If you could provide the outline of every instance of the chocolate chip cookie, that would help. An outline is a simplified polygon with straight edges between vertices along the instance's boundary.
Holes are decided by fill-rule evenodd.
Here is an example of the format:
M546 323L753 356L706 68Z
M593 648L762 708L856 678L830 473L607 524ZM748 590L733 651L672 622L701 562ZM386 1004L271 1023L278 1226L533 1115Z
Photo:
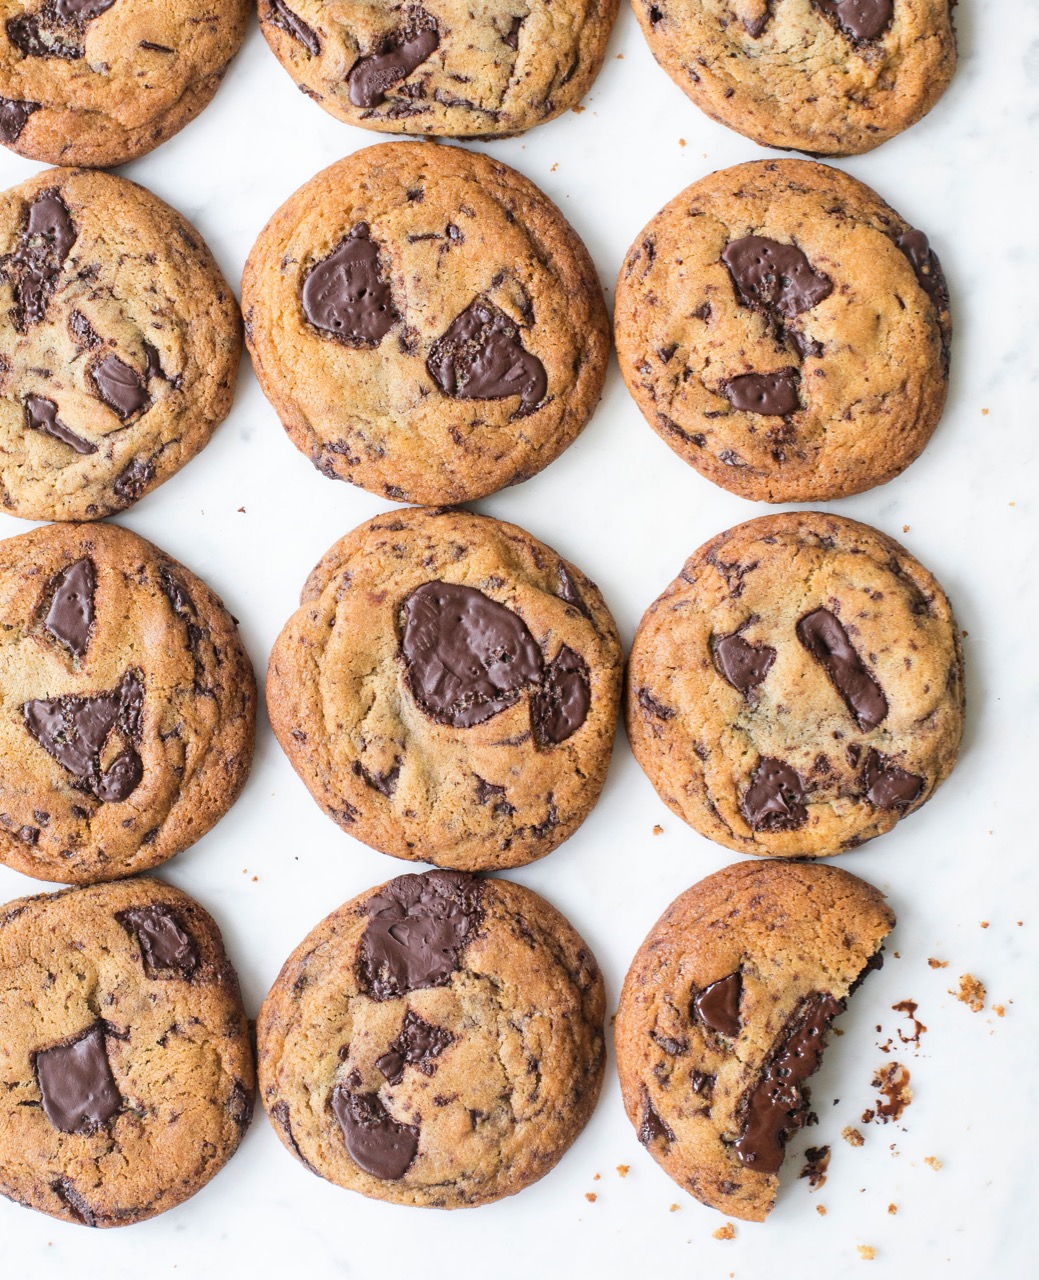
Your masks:
M888 830L931 797L953 768L963 728L964 688L960 635L947 598L936 580L894 540L863 524L823 513L799 512L760 518L735 527L702 546L643 618L633 644L628 673L627 727L634 754L666 804L700 833L738 852L774 856L824 856L844 851Z
M552 203L524 177L488 157L445 146L418 142L384 144L362 150L330 167L301 188L271 219L252 250L242 283L246 333L257 376L292 440L323 473L402 502L459 502L478 498L539 472L576 438L599 400L609 355L608 318L594 267L583 245Z
M951 80L956 64L956 43L952 17L953 0L632 0L634 11L655 58L681 89L710 117L765 146L789 148L819 155L839 156L867 152L917 122L936 104Z
M806 1121L809 1103L808 1079L819 1066L829 1027L869 971L881 966L881 944L896 922L881 893L869 884L838 869L809 864L740 862L706 878L675 900L650 932L631 965L623 987L616 1024L618 1070L626 1110L641 1143L672 1178L702 1202L732 1217L761 1222L773 1207L787 1141Z
M200 579L139 536L109 524L46 526L0 543L0 862L40 879L71 883L107 880L153 867L200 839L234 803L246 780L252 757L256 695L252 670L232 616Z
M371 520L335 544L316 567L271 654L266 695L272 727L294 767L325 812L350 834L387 854L469 871L519 866L544 856L572 834L590 812L602 788L611 752L620 692L622 657L616 626L596 586L577 569L517 526L451 509L401 509Z
M289 957L261 1009L257 1025L260 1096L281 1141L314 1173L367 1196L400 1204L450 1208L483 1204L520 1191L552 1169L582 1130L597 1103L604 1067L604 989L599 969L588 947L564 918L540 896L514 883L455 872L432 871L398 878L350 901L323 921Z
M946 397L951 327L948 294L941 266L924 233L914 229L867 187L835 169L804 160L757 161L714 173L686 189L647 225L628 254L617 287L615 326L619 360L626 384L648 422L677 453L709 479L742 497L773 502L829 501L890 481L921 453L941 416Z
M173 1208L204 1186L234 1153L249 1122L254 1098L254 1064L236 974L227 958L216 923L191 897L157 880L140 878L15 901L0 909L0 1194L65 1221L97 1227L125 1226Z
M241 322L235 298L199 234L178 213L143 188L111 174L59 168L43 172L0 195L0 304L8 320L0 329L0 504L8 513L29 519L88 520L123 510L177 472L200 451L231 408L241 351Z
M348 123L384 132L463 137L500 137L520 133L569 109L583 97L598 74L618 8L618 0L495 0L478 7L459 0L430 0L403 4L350 0L331 6L321 0L258 0L261 27L270 46L301 89L331 114Z
M0 10L0 141L26 157L48 163L95 166L117 166L147 153L179 131L209 103L245 34L249 0L166 0L160 5L148 0L3 0Z

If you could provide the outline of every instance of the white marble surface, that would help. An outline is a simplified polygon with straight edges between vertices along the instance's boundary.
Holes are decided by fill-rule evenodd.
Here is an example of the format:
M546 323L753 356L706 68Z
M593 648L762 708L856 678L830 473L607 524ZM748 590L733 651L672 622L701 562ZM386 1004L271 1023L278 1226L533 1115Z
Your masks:
M805 1273L826 1280L859 1274L1023 1277L1036 1274L1028 1211L1034 1180L1037 1103L1037 784L1037 374L1039 7L1037 0L961 0L957 10L962 62L951 90L925 122L872 155L843 163L931 236L950 279L957 334L949 409L925 455L893 484L833 506L899 537L945 584L968 636L970 722L960 764L939 796L897 830L838 862L883 887L900 917L888 964L853 1001L813 1090L822 1123L794 1143L833 1145L829 1182L812 1194L791 1158L778 1207L766 1226L739 1225L731 1242L711 1237L724 1220L677 1189L643 1152L623 1115L612 1062L594 1120L560 1166L539 1184L505 1203L450 1215L384 1206L321 1183L287 1155L260 1113L235 1159L196 1199L158 1219L122 1231L87 1232L0 1202L0 1274L34 1279L253 1275L470 1277L693 1275L707 1280ZM389 504L320 476L288 442L246 364L233 412L204 454L121 519L205 576L237 614L258 672L312 564L335 538ZM522 523L597 579L628 641L641 614L694 548L716 531L767 510L716 489L681 462L642 421L613 367L601 407L581 439L541 476L478 504L479 510ZM586 109L487 150L524 171L559 203L592 250L609 296L625 248L660 205L707 171L763 154L751 143L704 118L654 64L626 8ZM313 804L261 722L255 768L244 797L217 829L161 872L215 911L239 970L251 1015L290 950L323 915L349 897L406 869L344 836ZM125 171L182 210L201 230L234 283L257 231L281 201L322 166L378 138L336 123L294 89L254 26L215 103L177 138ZM628 961L651 924L676 893L732 859L670 816L620 739L603 800L579 833L546 860L513 874L564 910L592 944L606 972L611 1010ZM928 1027L918 1051L899 1046L916 1094L901 1126L864 1126L865 1146L852 1150L839 1135L874 1100L870 1079L899 1020L891 1005L911 997ZM977 974L1007 1014L973 1013L946 993L963 973ZM0 869L0 902L46 888ZM2 151L0 183L10 186L38 167ZM27 527L0 516L0 537ZM873 1245L877 1258L864 1264L855 1246Z

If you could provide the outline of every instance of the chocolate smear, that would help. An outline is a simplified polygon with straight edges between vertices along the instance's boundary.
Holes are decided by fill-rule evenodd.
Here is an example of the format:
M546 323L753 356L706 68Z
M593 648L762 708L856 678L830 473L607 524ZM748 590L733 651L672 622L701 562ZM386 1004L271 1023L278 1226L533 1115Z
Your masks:
M98 452L98 445L76 434L59 419L57 406L54 401L35 395L29 395L25 397L26 428L55 439L68 446L81 455L90 455Z
M384 102L387 92L406 78L433 54L440 44L440 37L435 18L418 6L407 11L405 25L383 41L379 51L359 59L353 66L348 76L350 102L356 107L371 109Z

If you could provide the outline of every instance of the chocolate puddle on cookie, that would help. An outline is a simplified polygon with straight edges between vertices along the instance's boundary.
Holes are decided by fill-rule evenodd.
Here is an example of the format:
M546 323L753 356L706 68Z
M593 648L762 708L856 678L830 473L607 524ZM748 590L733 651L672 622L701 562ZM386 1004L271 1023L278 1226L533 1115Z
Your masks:
M823 668L861 730L871 730L879 726L887 716L888 704L884 693L854 647L843 625L829 609L820 608L803 616L796 625L796 634L801 643Z
M80 436L65 425L58 416L58 406L54 401L35 395L25 396L26 428L52 438L68 446L81 455L90 455L98 452L98 445Z
M108 1059L104 1023L98 1022L72 1039L33 1054L33 1066L45 1114L55 1128L65 1134L90 1134L103 1127L122 1107L123 1101L115 1082Z
M426 364L429 375L444 394L456 399L503 399L519 395L521 403L515 414L521 417L534 412L547 395L547 375L541 360L523 347L518 324L485 297L478 297L458 315L432 347Z
M840 31L855 43L866 43L877 40L891 24L894 12L894 0L812 0L814 7L833 23Z
M357 107L372 109L383 103L389 90L404 80L433 54L439 46L440 37L436 19L422 8L415 6L405 10L405 24L397 31L382 40L378 50L356 61L347 76L351 104Z
M144 967L149 978L162 978L175 974L189 981L199 966L200 957L194 940L172 910L160 904L154 904L122 911L115 918L138 943Z
M729 242L720 257L730 272L739 302L748 307L775 313L789 319L816 306L833 292L833 281L823 273L815 270L802 250L795 245L782 243L769 238L751 235Z
M340 1083L334 1087L330 1101L331 1109L337 1120L349 1154L361 1169L380 1180L398 1180L405 1174L417 1155L420 1131L418 1127L402 1124L389 1115L376 1093L356 1093Z
M7 21L6 30L10 42L27 58L56 59L75 61L84 57L84 43L87 24L113 7L117 0L46 0L41 8L31 14L22 14Z
M0 142L10 145L18 140L30 116L42 106L34 101L10 99L0 96Z
M377 245L371 240L369 225L359 221L328 256L314 264L305 275L301 295L301 304L306 319L316 328L352 347L376 347L399 318L394 306L390 289L381 272Z
M96 573L94 563L84 556L53 577L48 587L50 600L43 624L45 632L64 646L77 658L84 658L88 647L95 615L94 600L96 585Z
M50 299L78 234L64 200L57 189L38 192L29 208L26 223L15 251L0 262L0 270L13 286L15 298L14 316L17 329L21 332L43 320Z

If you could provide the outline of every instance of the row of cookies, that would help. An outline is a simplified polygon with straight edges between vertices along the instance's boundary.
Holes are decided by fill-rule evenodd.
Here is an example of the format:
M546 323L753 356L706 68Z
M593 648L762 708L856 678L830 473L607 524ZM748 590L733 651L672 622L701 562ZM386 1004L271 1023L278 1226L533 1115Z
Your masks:
M610 349L609 320L595 269L583 244L555 206L526 178L488 157L429 143L388 143L357 152L308 181L272 218L253 247L243 278L244 329L257 377L294 443L323 473L404 503L464 503L529 478L553 461L584 428L601 396ZM939 420L946 399L951 322L945 278L927 239L854 178L813 162L786 160L745 164L703 178L670 203L639 235L621 270L614 313L621 370L644 417L681 457L714 482L745 497L775 502L830 500L891 480L920 454ZM125 509L198 454L232 406L242 323L234 297L199 234L179 214L138 186L102 172L62 169L40 173L0 198L0 291L10 318L0 336L5 396L0 408L0 499L8 512L30 519L92 520Z
M605 1063L605 993L596 958L568 921L536 893L506 880L433 870L399 877L348 902L317 926L284 963L257 1020L258 1081L237 979L214 921L192 897L145 876L14 901L0 914L0 1194L65 1221L97 1227L127 1226L172 1208L202 1188L234 1154L250 1121L256 1090L282 1143L313 1173L378 1200L439 1208L474 1207L520 1191L554 1168L588 1122L599 1098ZM648 935L626 978L616 1025L618 1065L625 1106L640 1141L681 1186L730 1216L761 1221L773 1206L787 1141L807 1119L809 1078L818 1066L828 1029L879 957L894 917L875 888L842 871L811 864L741 862L709 877L678 898Z
M520 133L577 105L600 72L619 0L494 1L476 11L455 0L427 0L409 4L258 0L259 21L267 41L300 90L338 119L377 131L451 137L502 137ZM957 57L950 0L633 0L633 7L653 54L676 83L708 114L763 144L834 156L867 151L916 122L936 103L951 79ZM156 6L145 0L15 0L6 4L0 40L0 141L30 158L52 163L110 167L137 158L173 136L209 104L245 34L250 0L209 0L204 18L188 0Z

